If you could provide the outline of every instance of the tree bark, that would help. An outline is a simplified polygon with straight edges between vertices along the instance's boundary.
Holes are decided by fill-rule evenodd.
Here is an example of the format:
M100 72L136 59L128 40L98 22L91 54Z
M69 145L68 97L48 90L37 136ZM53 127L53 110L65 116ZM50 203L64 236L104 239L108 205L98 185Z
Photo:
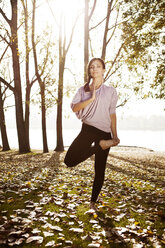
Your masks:
M62 126L62 113L63 95L63 87L64 83L63 81L64 73L66 58L68 52L72 41L74 31L78 18L79 17L76 18L75 23L72 28L72 29L69 42L68 41L68 45L66 45L66 37L65 28L63 28L63 18L62 14L60 19L59 34L59 72L58 91L57 112L56 125L56 130L57 144L55 150L59 152L64 151L63 139Z
M33 3L33 8L32 25L32 43L34 59L35 69L36 76L40 87L41 99L41 104L42 122L42 128L43 146L43 152L45 153L49 151L48 148L47 140L46 127L46 115L45 98L45 83L43 82L39 73L38 67L37 56L36 49L36 45L34 40L35 32L35 14L36 4L36 0L34 0Z
M110 2L108 2L107 14L105 28L103 40L102 51L102 53L101 57L104 61L105 59L107 45L107 41L108 29L110 16L111 10L111 8L113 0Z
M60 20L59 38L59 74L58 89L58 93L57 110L56 127L57 142L56 146L55 151L64 151L63 139L62 126L62 112L63 94L63 82L64 70L66 54L65 49L65 37L64 40L64 44L62 44L62 16Z
M26 133L25 124L23 116L22 94L21 82L20 69L19 57L18 44L17 24L17 0L11 0L12 12L12 16L11 23L10 28L11 26L11 48L12 52L13 68L14 80L15 88L14 92L16 109L16 121L18 137L19 148L19 152L21 153L25 153L30 151L27 140Z
M40 82L41 96L41 104L42 120L42 128L43 144L43 152L45 153L49 152L48 147L47 140L46 125L46 114L45 99L45 84L42 82Z
M25 125L26 133L27 143L30 151L30 137L29 132L30 118L29 119L30 115L30 88L27 84L26 90L26 94L25 109Z
M61 57L59 63L59 74L58 91L58 96L57 107L57 111L56 128L57 140L57 144L55 150L56 151L64 151L63 139L62 126L62 111L63 95L63 81L64 69L65 59Z
M1 88L1 83L0 85L0 127L1 131L2 143L2 149L3 151L7 151L11 149L10 148L7 135L6 126L5 119L4 108L3 104L4 106L4 104Z
M89 6L89 0L85 0L85 8L84 23L84 82L88 81L87 80L87 67L89 60L89 43L88 45L89 39L89 18L88 14Z
M29 48L28 29L28 11L27 0L25 0L25 4L22 0L24 10L25 22L25 41L26 59L25 65L26 69L26 85L25 108L25 123L26 133L27 141L29 149L30 149L30 143L29 130L29 126L30 108L30 95L31 87L29 77Z

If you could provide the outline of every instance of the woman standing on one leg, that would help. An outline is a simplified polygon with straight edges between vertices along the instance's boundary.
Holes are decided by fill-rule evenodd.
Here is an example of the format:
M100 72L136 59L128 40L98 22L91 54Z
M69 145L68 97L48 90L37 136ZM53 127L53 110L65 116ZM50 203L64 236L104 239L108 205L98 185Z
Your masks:
M117 94L115 89L111 86L104 85L104 80L105 64L103 60L99 58L94 58L89 62L88 69L88 81L84 86L80 87L73 99L71 106L72 110L76 113L77 117L82 120L82 128L79 134L68 149L64 162L69 167L77 166L76 165L90 157L91 155L95 154L95 175L90 205L91 208L96 210L95 203L101 190L104 180L107 157L111 146L115 146L119 144L120 140L119 140L117 135L116 120L116 113Z

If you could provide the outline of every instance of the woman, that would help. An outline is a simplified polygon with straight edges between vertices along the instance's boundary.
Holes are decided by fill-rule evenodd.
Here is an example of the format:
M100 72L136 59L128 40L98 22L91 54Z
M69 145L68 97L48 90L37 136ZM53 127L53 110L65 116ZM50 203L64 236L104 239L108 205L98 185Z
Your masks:
M90 208L96 210L95 204L102 187L104 179L107 157L111 146L116 146L120 141L117 136L116 117L116 112L115 114L117 99L117 94L115 89L111 86L107 86L103 84L104 80L105 64L103 60L99 58L94 58L89 62L88 69L88 80L85 86L80 87L78 91L72 101L71 106L72 110L76 113L77 117L82 120L82 127L81 131L77 137L73 142L69 148L66 155L64 162L69 167L75 166L88 158L95 153L95 175L90 205Z

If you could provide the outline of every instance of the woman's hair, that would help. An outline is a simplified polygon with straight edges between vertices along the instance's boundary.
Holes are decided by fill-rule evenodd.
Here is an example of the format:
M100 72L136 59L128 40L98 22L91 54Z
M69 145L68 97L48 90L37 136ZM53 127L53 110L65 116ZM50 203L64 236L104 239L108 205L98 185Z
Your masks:
M92 58L88 64L87 71L87 75L88 73L87 78L87 82L84 86L84 90L86 91L90 91L89 86L90 81L92 77L91 78L90 72L90 68L93 61L97 60L101 62L103 69L105 69L105 65L104 61L100 58Z

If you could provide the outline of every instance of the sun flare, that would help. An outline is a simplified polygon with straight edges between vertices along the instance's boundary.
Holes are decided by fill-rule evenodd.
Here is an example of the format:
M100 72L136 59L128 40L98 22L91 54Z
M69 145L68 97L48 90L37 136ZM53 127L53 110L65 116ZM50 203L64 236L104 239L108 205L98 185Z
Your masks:
M56 20L58 23L62 15L63 19L64 18L67 25L73 25L73 24L78 16L82 13L83 5L83 1L79 0L81 1L74 0L70 1L66 0L58 0L54 1L54 0L51 1L49 0L49 7L51 7L51 11L56 19ZM50 15L50 13L47 14Z

